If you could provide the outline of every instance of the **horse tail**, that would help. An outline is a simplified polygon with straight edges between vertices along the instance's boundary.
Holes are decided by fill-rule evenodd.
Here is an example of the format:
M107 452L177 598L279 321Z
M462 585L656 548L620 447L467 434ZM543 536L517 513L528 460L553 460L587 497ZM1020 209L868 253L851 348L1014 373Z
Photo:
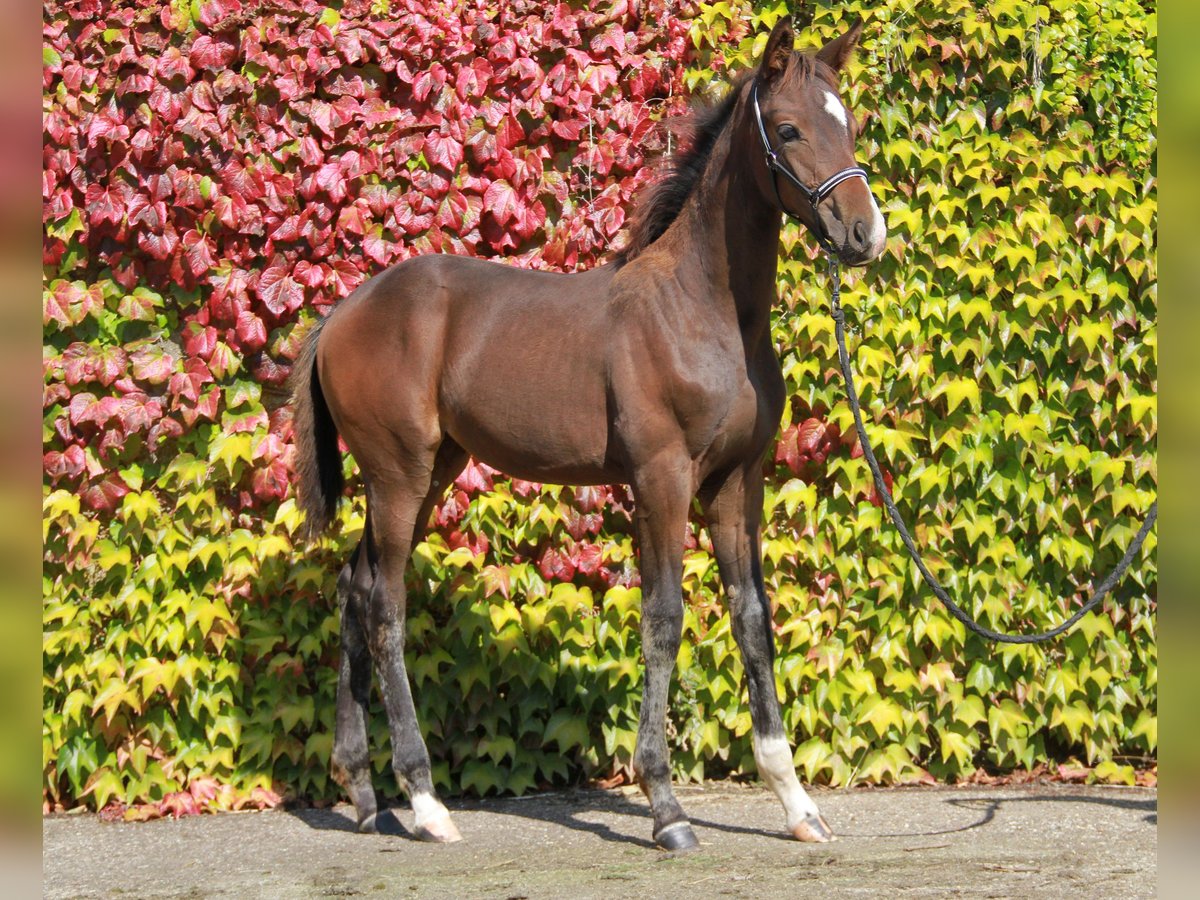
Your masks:
M298 482L298 504L305 514L305 535L309 541L314 541L328 528L335 515L337 502L345 486L336 427L323 394L317 370L317 350L319 337L325 320L321 320L306 338L293 370L289 384L294 415L293 424L296 452L295 468Z

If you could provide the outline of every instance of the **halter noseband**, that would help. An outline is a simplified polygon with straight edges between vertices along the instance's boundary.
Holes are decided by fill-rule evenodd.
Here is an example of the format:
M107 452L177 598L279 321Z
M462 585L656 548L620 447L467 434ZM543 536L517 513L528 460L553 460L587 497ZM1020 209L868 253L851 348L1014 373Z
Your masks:
M788 215L799 218L796 214L788 210L782 199L778 186L778 176L781 172L802 194L809 202L815 227L814 234L822 248L830 254L834 251L826 233L819 214L819 204L829 196L838 185L852 178L860 178L868 182L868 173L860 167L852 166L838 171L824 181L816 189L811 189L803 183L780 158L776 150L772 147L765 128L758 98L758 83L756 80L752 89L752 100L756 123L765 154L765 159L772 176L772 184L779 207Z

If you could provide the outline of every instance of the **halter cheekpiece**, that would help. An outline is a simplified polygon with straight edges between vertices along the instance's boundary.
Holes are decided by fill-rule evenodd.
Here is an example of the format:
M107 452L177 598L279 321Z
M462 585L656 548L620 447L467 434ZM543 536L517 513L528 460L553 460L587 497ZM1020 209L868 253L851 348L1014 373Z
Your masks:
M758 98L758 80L752 87L752 101L756 123L765 154L766 163L772 175L772 183L779 206L787 214L799 219L796 214L788 210L782 199L778 186L778 176L781 172L802 194L809 202L815 227L814 234L822 248L828 252L834 251L825 231L818 210L819 204L829 196L838 185L852 178L860 178L868 182L868 173L863 168L856 166L847 167L833 174L814 189L810 188L799 179L779 156L777 151L772 146L765 127Z

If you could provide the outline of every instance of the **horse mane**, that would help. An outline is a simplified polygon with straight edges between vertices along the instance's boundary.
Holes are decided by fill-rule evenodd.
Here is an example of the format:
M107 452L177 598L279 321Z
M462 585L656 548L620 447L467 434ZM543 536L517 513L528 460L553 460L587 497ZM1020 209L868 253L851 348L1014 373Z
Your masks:
M630 239L625 247L616 253L615 260L620 266L635 258L661 237L677 218L700 181L720 135L728 124L744 85L757 73L753 69L737 75L723 99L715 103L700 101L694 103L689 112L668 122L666 127L689 135L690 139L684 148L660 162L660 173L640 192L636 209L629 226ZM795 79L806 80L819 70L820 64L814 55L795 53L787 74L788 81Z

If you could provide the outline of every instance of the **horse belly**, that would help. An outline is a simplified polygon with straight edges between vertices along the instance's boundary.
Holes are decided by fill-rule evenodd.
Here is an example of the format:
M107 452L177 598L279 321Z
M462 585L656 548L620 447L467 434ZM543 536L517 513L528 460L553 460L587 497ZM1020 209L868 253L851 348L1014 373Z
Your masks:
M559 484L604 484L622 480L617 465L608 458L607 429L604 420L603 396L584 398L575 394L567 398L547 387L536 392L518 395L481 390L471 403L464 404L444 418L444 424L451 437L478 459L509 475L527 480Z
M483 462L510 475L532 481L567 484L602 484L621 480L618 468L610 457L608 413L601 355L560 343L514 340L496 340L469 358L457 360L448 366L439 403L443 426L454 440Z

